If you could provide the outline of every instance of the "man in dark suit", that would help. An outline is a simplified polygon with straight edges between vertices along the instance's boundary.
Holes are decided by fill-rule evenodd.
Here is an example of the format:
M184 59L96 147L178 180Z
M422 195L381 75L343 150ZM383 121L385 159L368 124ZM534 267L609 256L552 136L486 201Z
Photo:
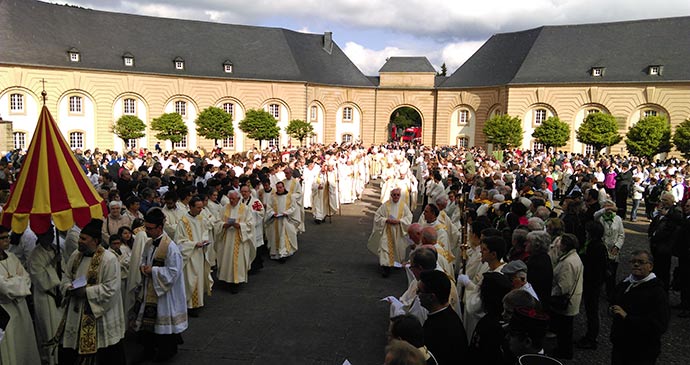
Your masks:
M629 168L629 164L625 161L622 165L622 170L618 171L615 178L616 182L615 189L615 200L617 208L617 215L621 217L624 221L627 209L627 201L630 189L632 182L633 171Z
M466 357L468 349L467 338L461 319L449 305L450 281L444 272L434 270L421 273L418 285L418 294L422 306L430 312L423 326L425 343L428 348L434 355L439 365L456 364Z

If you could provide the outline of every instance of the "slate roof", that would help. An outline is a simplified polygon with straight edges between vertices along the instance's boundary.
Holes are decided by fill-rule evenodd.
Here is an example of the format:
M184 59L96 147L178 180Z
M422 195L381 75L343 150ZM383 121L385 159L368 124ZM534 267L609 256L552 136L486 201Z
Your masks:
M390 57L378 72L385 72L437 72L426 57Z
M442 84L440 88L455 88L529 84L596 83L667 82L690 81L690 48L687 36L690 32L690 17L679 17L607 23L557 26L546 26L520 32L497 34L491 37L482 47ZM652 65L663 65L663 74L656 76L648 75L648 67ZM591 67L604 67L604 76L592 78Z
M234 25L133 15L92 10L68 6L56 5L30 0L0 0L0 63L114 71L222 78L309 82L335 85L372 87L371 83L335 43L330 54L323 49L323 35L301 33L279 28ZM80 62L70 62L67 51L75 47L80 53ZM124 66L123 55L128 52L135 57L134 67ZM184 70L176 70L173 62L178 56L185 61ZM233 73L224 73L223 64L227 59L233 63Z

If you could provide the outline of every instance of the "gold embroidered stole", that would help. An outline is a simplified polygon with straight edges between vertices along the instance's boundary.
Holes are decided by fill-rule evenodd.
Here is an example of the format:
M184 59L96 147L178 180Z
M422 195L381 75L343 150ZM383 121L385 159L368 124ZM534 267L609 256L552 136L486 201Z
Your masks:
M235 229L235 233L233 247L233 277L234 283L239 283L238 278L238 274L239 270L238 263L240 245L242 242L241 232L241 228ZM237 217L235 218L237 223L240 223L240 218L244 216L245 204L238 203L239 207ZM229 203L227 208L223 219L227 222L230 217L232 213L233 206ZM225 230L224 235L226 234L227 230Z
M392 228L390 224L386 223L386 228L385 228L387 239L388 252L389 260L389 266L394 266L394 249L395 243L393 237ZM400 220L402 216L404 207L406 205L401 202L398 202L398 209L396 219ZM387 206L387 210L390 214L391 202L390 200L386 202Z
M274 242L277 253L279 250L280 244L280 238L279 221L276 220L274 223L275 243ZM272 203L274 212L280 214L278 211L277 193L274 193L273 199ZM291 195L286 193L285 212L291 207ZM289 239L286 234L285 241L289 251L290 248L290 243Z
M154 332L157 315L157 310L158 296L156 295L153 283L153 270L150 277L146 278L146 282L144 301L144 311L142 320L141 329L145 331ZM169 245L170 245L171 240L167 235L163 235L159 244L158 247L154 247L154 252L151 267L164 267Z

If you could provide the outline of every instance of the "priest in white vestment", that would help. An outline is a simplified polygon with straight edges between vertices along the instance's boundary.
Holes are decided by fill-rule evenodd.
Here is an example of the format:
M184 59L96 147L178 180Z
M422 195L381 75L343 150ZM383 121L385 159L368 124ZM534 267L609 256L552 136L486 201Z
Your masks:
M152 209L145 216L146 235L150 238L145 245L140 269L143 280L137 291L137 303L134 307L134 330L139 332L139 340L145 349L144 360L151 359L157 362L163 362L168 360L177 353L177 344L181 343L180 335L188 328L187 305L183 269L183 258L176 243L164 232L165 216L159 209Z
M392 267L400 267L405 258L408 242L405 237L408 227L412 222L412 214L409 208L401 198L401 189L395 187L391 192L391 196L389 200L382 204L377 210L374 216L374 223L372 232L369 238L367 246L370 251L379 257L379 263L384 277L388 276Z
M178 196L176 192L172 191L168 191L164 196L164 200L165 204L161 209L165 216L165 228L166 234L170 237L174 237L175 232L177 228L177 225L181 217L185 215L187 211L184 206L180 207L178 203Z
M244 205L240 204L240 197L239 193L235 191L231 191L228 195L230 203L226 205L223 217L222 225L215 242L217 256L218 274L218 279L225 282L230 283L230 290L233 294L238 292L240 283L246 283L248 280L248 272L252 262L256 254L256 249L254 245L254 235L253 231L254 223L254 218L251 209Z
M294 196L295 200L297 213L294 217L299 218L298 233L302 233L305 232L304 220L303 195L301 183L296 179L292 177L293 170L289 167L284 170L285 178L283 182L286 190L290 196Z
M0 342L0 364L37 364L41 363L31 318L25 298L31 294L31 279L29 273L25 270L20 261L15 255L7 251L9 247L9 229L0 226L0 305L9 315L10 319L4 331L4 336Z
M312 159L309 159L303 173L302 180L303 178L303 190L306 192L303 197L303 204L304 208L309 209L312 207L312 198L311 189L314 182L316 178L320 173L320 169L319 165L316 165Z
M422 225L426 227L434 227L437 233L437 244L443 248L443 251L439 251L439 254L443 254L447 261L454 265L455 261L455 257L450 249L449 238L446 226L441 222L438 219L440 212L437 206L431 203L424 208L422 216L424 219Z
M212 227L209 221L201 214L203 207L203 202L200 197L196 196L190 200L188 213L179 220L177 227L174 240L181 252L183 259L183 269L187 306L190 316L198 316L197 309L204 306L204 292L210 296L213 282L211 275L211 264L208 258L207 249L212 245Z
M288 257L293 255L298 250L297 233L299 222L298 206L295 196L290 195L286 189L283 182L276 183L276 188L266 206L265 224L265 231L271 259L280 260L281 263Z
M337 191L337 175L330 164L322 169L312 185L312 211L315 219L315 223L319 224L323 222L327 216L331 216L337 213L339 205Z
M104 248L101 241L103 220L93 219L81 230L78 249L73 253L68 262L61 284L61 289L67 298L66 319L59 362L69 364L94 360L99 364L122 364L125 360L124 346L122 342L126 326L121 296L121 283L120 264L116 256Z
M51 227L46 233L38 235L38 239L36 247L27 260L27 269L30 274L33 287L33 300L37 341L39 345L50 341L56 333L63 314L61 305L62 297L60 287L62 272L66 266L61 254L57 252L54 236L55 230ZM57 353L49 351L45 346L39 346L42 363L52 365L57 363Z

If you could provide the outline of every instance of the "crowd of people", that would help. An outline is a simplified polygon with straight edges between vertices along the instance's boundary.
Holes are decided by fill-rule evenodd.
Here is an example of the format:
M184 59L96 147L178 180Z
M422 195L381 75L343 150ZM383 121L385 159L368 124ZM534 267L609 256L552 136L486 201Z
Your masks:
M630 357L652 364L660 352L660 340L669 320L668 289L681 289L680 317L690 317L690 255L683 237L690 228L690 186L688 166L679 160L651 161L615 156L596 157L557 152L505 151L490 153L479 148L430 147L396 144L367 146L359 143L252 151L229 155L218 149L185 153L139 150L126 153L75 150L75 157L109 208L106 218L64 232L14 233L0 227L0 293L0 305L13 319L5 329L0 348L3 363L73 364L81 361L120 364L126 356L122 340L128 332L145 350L142 358L163 361L175 355L190 317L203 316L204 298L216 287L236 294L263 265L264 258L285 264L298 250L298 236L305 231L306 211L316 225L332 221L342 205L360 200L368 183L380 184L381 200L367 246L376 256L384 278L403 267L409 277L409 287L400 298L391 298L391 339L390 354L404 354L408 344L429 364L450 364L461 358L490 359L492 364L514 363L519 355L544 352L543 340L548 331L555 334L558 344L551 356L568 359L573 357L573 321L584 302L588 332L574 343L580 349L595 349L599 340L599 293L605 288L612 316L613 364L630 363ZM642 200L649 225L650 249L632 253L632 272L622 284L616 281L621 248L625 244L624 220L635 221ZM0 188L9 189L21 168L22 156L14 152L0 161ZM677 270L670 276L672 255L680 258ZM621 349L631 343L637 344L633 351ZM0 204L7 198L7 190L0 194ZM643 330L643 338L632 335Z

